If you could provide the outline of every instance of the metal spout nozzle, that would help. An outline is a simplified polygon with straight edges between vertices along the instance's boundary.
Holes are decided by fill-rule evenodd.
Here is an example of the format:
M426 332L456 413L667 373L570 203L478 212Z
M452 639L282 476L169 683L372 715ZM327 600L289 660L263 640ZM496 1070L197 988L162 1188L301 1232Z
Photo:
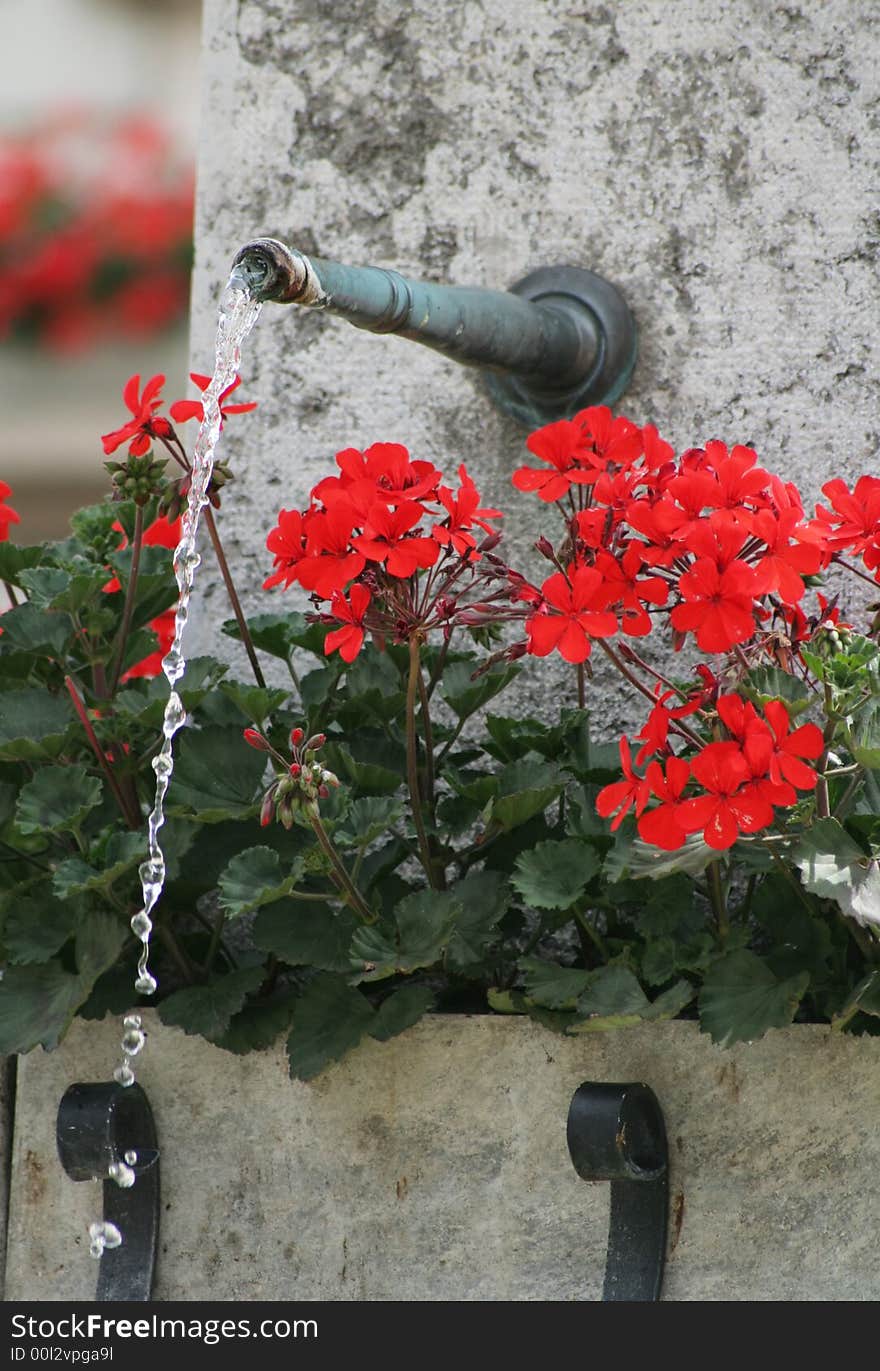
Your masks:
M466 365L481 368L493 399L501 409L531 427L569 416L585 406L616 401L630 379L637 353L637 331L631 312L617 288L588 270L569 266L540 268L506 291L441 285L409 279L394 271L375 267L352 267L303 254L272 238L259 238L243 246L232 264L258 299L321 308L373 333L394 333L415 340Z

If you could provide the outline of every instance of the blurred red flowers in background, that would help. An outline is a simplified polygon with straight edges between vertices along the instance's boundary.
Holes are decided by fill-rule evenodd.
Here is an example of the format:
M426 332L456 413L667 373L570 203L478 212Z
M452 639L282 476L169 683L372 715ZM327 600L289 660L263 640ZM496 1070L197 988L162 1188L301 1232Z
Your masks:
M169 135L147 117L130 117L111 125L88 113L69 112L22 134L0 134L0 340L12 339L72 352L118 336L148 337L183 319L187 309L192 248L193 174L189 159L180 159Z

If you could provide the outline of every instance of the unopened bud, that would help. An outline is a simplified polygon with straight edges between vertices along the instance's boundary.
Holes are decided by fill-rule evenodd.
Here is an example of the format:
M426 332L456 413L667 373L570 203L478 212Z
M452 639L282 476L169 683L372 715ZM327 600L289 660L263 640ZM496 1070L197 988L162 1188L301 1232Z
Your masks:
M537 540L535 544L535 548L541 555L550 560L555 560L555 553L552 543L542 534Z
M243 732L244 739L249 745L257 750L266 751L269 749L269 745L264 737L258 730L251 728L246 728Z
M309 738L305 745L306 751L311 752L319 750L326 742L326 735L323 733L319 733Z
M304 736L304 729L297 727L291 731L290 738L290 743L291 747L297 747L303 740Z
M298 763L291 763L289 767L289 774L293 777L299 777L301 773L302 769L301 765Z
M272 821L275 811L275 805L273 793L270 789L265 796L262 803L260 814L260 823L262 827L268 826Z

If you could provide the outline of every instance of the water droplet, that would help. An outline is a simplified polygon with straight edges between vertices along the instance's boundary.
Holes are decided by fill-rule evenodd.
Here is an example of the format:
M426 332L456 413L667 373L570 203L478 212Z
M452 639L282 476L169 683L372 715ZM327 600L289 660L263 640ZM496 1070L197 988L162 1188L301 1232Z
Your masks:
M157 778L170 778L173 771L173 760L171 756L167 754L161 753L152 759L152 766Z
M129 1188L134 1185L136 1179L135 1172L126 1163L117 1161L111 1164L108 1170L109 1178L113 1180L122 1188Z
M126 1031L121 1041L121 1046L124 1053L131 1057L136 1055L143 1049L146 1039L145 1035L142 1030L136 1029Z
M125 1015L123 1019L123 1027L126 1029L139 1029L142 1025L142 1020L141 1015L134 1013Z
M113 1071L114 1079L121 1085L125 1087L131 1086L134 1082L135 1078L134 1074L128 1062L124 1062Z
M144 943L148 940L153 927L152 922L146 913L140 912L132 918L131 923L132 932Z
M90 1253L93 1257L100 1257L105 1249L112 1249L120 1246L122 1242L122 1235L119 1229L113 1223L105 1221L93 1222L89 1227Z
M154 994L157 988L157 981L148 971L144 971L137 978L135 982L135 989L142 994Z
M124 1152L124 1161L130 1166L135 1166L138 1160L138 1154L136 1150L131 1149Z

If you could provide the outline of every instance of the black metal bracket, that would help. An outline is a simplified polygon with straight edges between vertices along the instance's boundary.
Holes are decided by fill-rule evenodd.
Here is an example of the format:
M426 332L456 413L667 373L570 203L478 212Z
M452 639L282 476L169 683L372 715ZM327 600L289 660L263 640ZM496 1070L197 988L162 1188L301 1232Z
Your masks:
M56 1135L59 1157L66 1173L74 1181L103 1179L103 1222L114 1225L122 1235L122 1244L101 1254L95 1299L99 1301L150 1301L153 1284L159 1228L159 1155L154 1119L146 1094L137 1083L125 1087L114 1082L72 1084L63 1095L58 1111ZM120 1185L113 1175L121 1176L127 1184Z
M665 1262L668 1215L668 1148L662 1110L652 1090L642 1083L623 1084L586 1082L577 1089L571 1103L567 1125L567 1141L573 1165L583 1181L611 1181L610 1219L603 1301L654 1301L659 1300Z

